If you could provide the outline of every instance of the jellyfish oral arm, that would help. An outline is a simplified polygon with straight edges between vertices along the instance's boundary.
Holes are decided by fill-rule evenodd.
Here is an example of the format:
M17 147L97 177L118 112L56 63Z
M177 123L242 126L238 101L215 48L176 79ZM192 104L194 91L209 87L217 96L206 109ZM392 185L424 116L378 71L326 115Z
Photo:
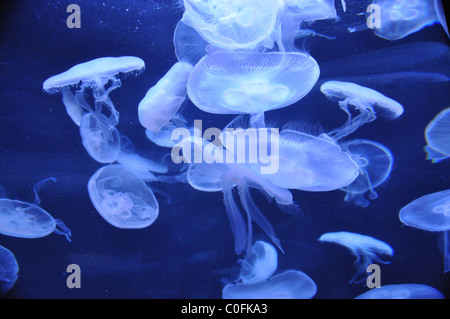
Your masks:
M54 233L56 234L65 236L68 241L71 242L71 241L70 237L72 236L71 231L62 221L58 219L55 219L54 218L56 227L55 225Z

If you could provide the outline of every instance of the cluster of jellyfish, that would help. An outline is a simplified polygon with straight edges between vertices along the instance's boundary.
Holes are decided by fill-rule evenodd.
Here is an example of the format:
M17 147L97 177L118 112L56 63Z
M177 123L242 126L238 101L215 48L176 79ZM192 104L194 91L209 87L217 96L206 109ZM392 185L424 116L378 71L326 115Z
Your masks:
M184 13L174 32L175 53L178 60L156 84L150 88L137 107L138 117L148 139L156 145L170 149L178 144L182 155L198 149L205 158L202 162L189 163L177 174L168 175L168 166L162 161L145 158L134 152L131 141L118 131L119 114L109 96L112 91L119 88L124 75L138 75L146 70L142 58L130 56L99 58L76 65L64 72L49 78L43 84L44 92L61 94L67 113L79 129L82 144L91 158L104 166L94 172L87 186L92 205L108 223L117 228L136 229L151 226L159 216L159 205L151 187L152 182L188 183L194 189L204 192L221 192L234 239L235 254L243 256L239 279L226 285L221 293L224 299L313 298L318 290L314 280L300 270L289 270L276 274L278 266L278 250L284 254L283 246L272 226L251 197L251 188L261 191L283 211L300 215L300 207L294 202L292 191L323 192L338 190L345 192L344 200L364 208L379 196L375 190L388 179L393 166L393 155L387 146L369 139L348 139L352 133L381 116L392 121L404 113L402 104L378 91L356 83L331 80L321 83L320 90L330 101L330 106L338 106L348 118L342 125L318 136L286 126L279 131L278 171L263 175L263 162L214 161L219 153L224 158L236 159L235 149L214 145L201 138L188 137L175 141L171 137L174 129L194 130L180 113L180 107L187 98L201 111L216 114L237 115L223 130L223 137L234 139L238 146L261 148L271 139L251 140L258 145L246 145L246 139L228 134L227 128L271 129L265 119L265 112L287 107L299 102L317 85L321 70L313 56L295 46L295 40L312 34L305 26L317 20L338 20L334 0L248 0L244 1L184 0ZM375 30L375 34L389 40L401 39L429 25L440 21L448 33L440 0L405 1L373 0L382 10L383 27ZM70 231L62 221L53 218L39 206L38 190L52 177L35 185L36 198L33 204L10 199L0 199L0 234L34 239L54 232L70 238ZM450 271L450 189L433 194L427 194L402 208L399 215L402 223L408 226L444 234L444 271ZM373 263L389 263L394 256L394 249L387 243L367 235L342 230L323 234L317 241L342 245L355 257L355 274L348 282L359 283L366 281L367 266ZM450 157L450 107L437 115L425 129L427 158L437 163ZM362 294L356 298L444 298L440 292L430 286L408 283L390 285ZM9 290L17 279L18 266L13 254L0 246L0 294ZM272 242L253 241L253 224L257 224ZM345 14L346 1L340 1ZM241 203L236 198L235 187Z

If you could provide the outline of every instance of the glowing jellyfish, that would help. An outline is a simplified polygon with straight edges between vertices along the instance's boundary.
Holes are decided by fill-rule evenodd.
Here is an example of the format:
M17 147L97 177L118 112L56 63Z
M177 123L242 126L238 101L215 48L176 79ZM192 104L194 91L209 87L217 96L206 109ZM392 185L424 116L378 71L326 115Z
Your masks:
M402 223L409 226L427 231L438 232L444 232L444 272L450 271L450 189L423 196L415 200L404 207L400 211L399 217Z
M238 284L230 284L224 287L222 293L222 298L225 299L309 299L313 298L317 291L317 287L314 281L306 274L300 271L290 270L272 277L268 280L256 283L250 284L236 283Z
M447 22L446 21L446 17L444 11L443 5L441 0L434 0L434 5L436 12L437 18L438 16L439 21L447 34L450 38Z
M261 282L266 280L270 278L276 270L278 266L278 257L276 249L271 245L263 241L257 241L252 247L251 251L245 258L242 262L241 267L240 277L241 281L245 284L251 284Z
M212 0L184 0L184 4L185 10L182 21L187 25L197 30L206 41L213 45L227 50L246 49L253 49L270 35L275 25L278 8L278 0L242 0L234 1Z
M207 54L206 47L210 44L204 40L198 32L193 28L187 25L180 20L176 27L174 35L174 40L175 52L177 57L180 62L184 62L189 63L194 67L202 57Z
M346 192L345 201L348 202L353 202L357 205L363 207L367 207L370 203L364 196L365 192L369 192L369 198L372 200L378 198L378 194L373 190L380 185L389 177L393 163L393 156L389 149L383 145L377 142L364 139L357 139L341 143L342 148L349 153L358 166L360 174L354 182L341 189Z
M369 290L369 291L358 296L354 299L445 299L445 296L441 292L434 288L430 286L421 284L393 284L391 285L384 285L378 288Z
M177 62L172 67L157 84L150 88L143 99L139 104L138 111L139 120L142 126L155 133L159 132L163 126L167 124L175 115L178 111L181 105L186 98L186 84L193 68L191 64L183 62Z
M384 263L382 264L390 263L380 259L379 255L393 256L394 251L388 244L372 237L355 233L347 232L341 231L343 232L325 233L319 239L318 241L339 244L349 249L352 255L356 257L354 264L356 266L357 270L349 283L360 283L364 281L367 274L366 270L368 265L375 263Z
M136 229L148 227L157 219L159 212L159 205L151 189L140 179L134 174L121 165L108 165L99 169L90 179L88 183L88 187L89 195L93 204L99 213L107 222L116 227L126 229Z
M425 138L427 142L427 146L424 148L427 153L427 159L432 160L433 164L449 157L450 157L450 107L441 111L427 126L425 130Z
M0 297L6 294L14 285L18 277L19 266L13 253L4 247L0 245Z
M220 114L253 114L288 106L296 102L308 94L318 79L320 73L318 64L311 56L301 53L288 53L272 52L268 53L246 52L214 52L201 59L192 72L187 85L188 95L190 99L197 107L206 112Z
M49 178L35 184L33 189L35 196L34 203L29 203L11 199L0 199L0 233L9 236L21 238L38 238L46 236L54 232L56 234L65 236L70 243L71 232L61 220L53 218L50 214L40 207L39 208L40 200L38 194L41 188L49 181L56 181L56 178Z
M350 134L357 130L361 126L368 122L372 122L377 118L375 108L383 114L390 118L396 118L404 113L403 107L397 102L372 89L349 82L329 81L322 84L320 89L327 97L339 100L340 108L348 114L348 118L346 122L343 126L332 131L327 134L338 140ZM358 110L360 114L353 118L349 110L349 106Z

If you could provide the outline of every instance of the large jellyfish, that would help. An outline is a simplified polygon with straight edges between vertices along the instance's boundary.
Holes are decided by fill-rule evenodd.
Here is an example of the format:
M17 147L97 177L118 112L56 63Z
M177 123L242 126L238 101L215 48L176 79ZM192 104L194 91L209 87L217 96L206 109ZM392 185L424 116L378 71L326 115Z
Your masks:
M425 130L425 138L427 142L427 146L424 148L427 153L427 159L432 160L433 164L449 157L450 157L450 107L441 111L427 126Z
M39 206L40 203L40 199L38 194L41 188L49 181L56 181L56 178L48 178L35 184L33 189L35 196L34 203L29 203L11 199L0 199L0 233L9 236L23 238L38 238L46 236L54 232L56 234L65 236L70 243L71 232L61 220L55 219L47 212Z
M244 284L251 284L261 282L266 280L270 278L276 270L278 266L278 257L276 249L268 243L263 241L256 241L252 248L250 253L246 255L245 259L241 262L241 266L240 279Z
M402 223L406 225L427 231L438 232L444 232L444 272L450 271L450 189L426 195L419 198L411 202L400 210L399 217Z
M126 229L136 229L148 227L157 219L159 212L159 205L151 189L140 179L133 173L121 165L114 164L102 167L92 176L88 183L88 187L89 195L93 204L99 213L107 222L116 227Z
M418 31L427 26L433 24L438 21L435 10L433 0L417 0L413 1L409 0L375 0L371 3L379 6L379 11L381 20L378 27L374 29L376 35L389 40L396 40L401 39L413 33Z
M357 139L341 143L342 148L349 153L358 166L360 174L354 182L341 189L346 192L345 201L348 202L353 202L357 205L363 207L367 207L370 203L364 196L365 192L369 192L369 198L372 200L378 198L378 195L374 189L384 182L389 177L393 163L393 156L389 149L383 145L377 142L364 139Z
M139 104L138 109L139 120L142 126L155 133L159 132L163 126L167 124L175 115L178 111L181 105L186 98L186 85L193 67L191 64L184 62L177 62L172 67L158 82L157 84L150 88L143 99Z
M317 291L317 287L314 281L307 275L300 271L294 270L290 270L274 276L267 280L256 283L250 284L236 283L238 284L230 284L224 287L222 293L223 299L309 299L313 298Z
M188 81L187 88L189 98L197 107L206 112L218 114L257 114L270 110L288 106L296 102L308 94L318 79L320 71L317 63L310 55L294 52L287 53L275 52L266 53L248 52L224 52L216 51L202 58L195 67Z
M427 285L419 284L392 284L390 285L384 285L381 287L374 289L372 289L356 297L355 299L445 299L445 296L439 291L433 287Z
M367 266L376 262L386 264L387 262L380 259L379 255L393 256L394 251L388 244L372 237L355 233L341 231L343 232L324 233L319 239L319 241L333 243L341 245L349 249L352 255L356 257L354 264L357 270L349 283L360 283L364 281L367 273Z
M329 135L338 140L352 133L365 123L374 121L377 117L376 116L375 108L383 114L390 118L395 118L403 114L403 109L402 105L395 101L372 89L360 86L354 83L349 82L329 81L322 84L320 89L327 97L339 100L340 108L348 114L348 118L346 122L343 126L328 133ZM349 110L349 106L358 110L360 114L353 118Z
M240 0L234 1L212 0L184 0L184 4L185 10L182 21L187 25L197 30L203 38L213 45L227 50L246 49L253 49L270 35L275 26L278 9L278 0Z
M0 245L0 297L7 293L14 285L18 277L19 266L13 253L4 247Z

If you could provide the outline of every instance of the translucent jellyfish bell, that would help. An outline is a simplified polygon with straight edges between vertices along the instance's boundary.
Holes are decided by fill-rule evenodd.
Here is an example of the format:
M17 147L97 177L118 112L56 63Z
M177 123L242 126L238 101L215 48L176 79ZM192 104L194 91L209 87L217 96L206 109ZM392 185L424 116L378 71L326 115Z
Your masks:
M157 219L159 212L159 205L151 189L140 179L121 165L108 165L99 169L90 179L88 183L88 187L89 195L93 204L99 213L107 222L116 227L127 229L135 229L148 227Z
M317 293L317 287L314 281L306 274L300 271L290 270L272 277L268 280L251 284L245 284L241 283L228 285L223 288L222 295L222 299L311 299Z
M374 189L383 183L389 176L392 169L393 161L393 156L389 149L383 145L377 142L364 139L357 139L355 140L347 141L340 144L343 149L348 152L359 168L360 173L354 182L341 189L347 193L345 197L345 202L353 202L357 205L363 207L367 207L370 203L364 196L365 192L369 192L369 198L373 200L379 197L378 196Z
M327 134L338 140L350 134L357 130L361 126L368 122L372 122L377 118L375 108L389 118L396 118L404 112L402 105L395 101L372 89L349 82L329 81L322 84L321 90L327 97L339 100L340 108L348 114L348 120L343 126L332 131ZM360 114L353 118L349 110L349 106L358 110Z
M18 277L19 266L13 253L4 247L0 245L0 297L6 294L14 285Z
M433 164L449 157L450 157L450 107L441 111L427 126L425 130L425 138L427 142L427 146L424 148L427 153L427 159L432 160Z
M187 25L197 30L206 41L213 45L227 50L246 49L252 49L269 36L274 28L276 20L278 8L278 0L240 0L234 1L212 0L184 0L184 4L185 10L182 21Z
M194 67L202 57L206 55L207 52L206 49L209 43L203 39L199 33L193 28L187 25L183 21L179 21L176 27L174 34L174 40L175 52L177 57L180 62L184 62L189 63Z
M400 210L399 217L402 223L409 226L427 231L438 232L444 232L444 272L450 271L450 193L450 189L426 195L419 198L411 202Z
M278 257L276 249L271 245L263 241L257 241L252 247L251 252L247 254L241 265L240 280L245 284L251 284L261 282L266 280L270 278L276 270L278 266Z
M187 85L188 96L197 107L206 112L218 114L253 114L288 106L296 102L308 94L318 79L320 73L318 64L311 56L301 53L288 53L272 52L268 53L246 52L222 52L218 51L206 56L199 61L192 72Z
M378 288L370 290L356 297L355 299L445 299L445 296L441 292L434 288L430 286L421 284L394 284L390 285L384 285Z
M319 239L318 241L338 244L348 248L352 254L356 257L354 264L357 269L356 272L350 281L350 283L360 283L364 281L367 274L366 270L368 265L379 262L380 263L389 263L380 259L379 255L393 256L394 251L388 244L372 237L355 233L347 232L341 231L343 232L325 233Z

